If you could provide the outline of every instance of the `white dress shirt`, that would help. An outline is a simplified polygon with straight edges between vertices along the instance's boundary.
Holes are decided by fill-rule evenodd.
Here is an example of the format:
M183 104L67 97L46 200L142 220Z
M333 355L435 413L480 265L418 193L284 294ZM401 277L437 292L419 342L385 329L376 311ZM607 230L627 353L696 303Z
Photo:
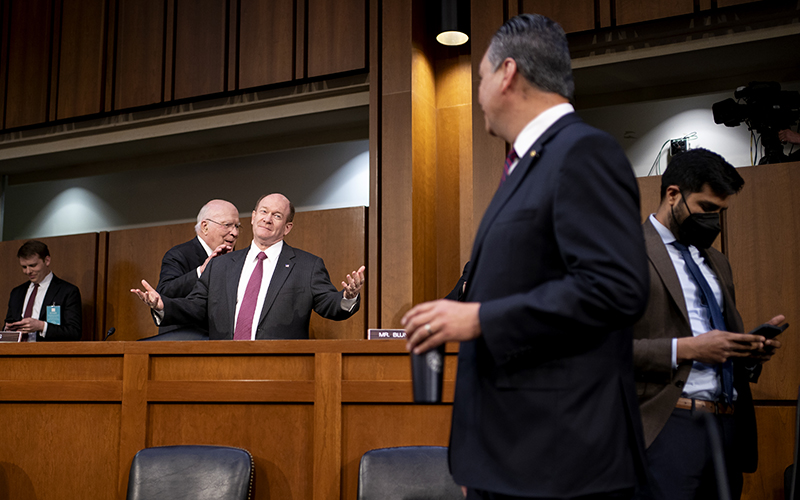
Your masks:
M568 103L563 103L547 109L541 113L528 123L518 135L514 142L513 147L518 157L524 155L542 134L564 115L574 112L573 106ZM518 158L509 168L509 175L512 173L519 161Z
M49 272L47 276L39 283L39 287L33 305L31 317L38 320L43 304L45 296L53 277L53 273ZM28 303L34 287L34 283L31 282L27 291L22 310L23 315L27 308ZM42 337L45 337L47 329L47 322L45 321L43 329L40 333ZM35 341L36 337L35 335L28 335L28 341Z
M266 257L263 262L263 270L261 286L259 292L254 313L251 330L251 340L255 340L260 316L263 309L266 294L284 243L283 239L264 250ZM237 292L237 298L236 302L234 332L236 331L235 327L239 319L239 312L249 280L258 261L257 256L261 251L253 240L246 256L242 272L240 276Z
M684 297L693 335L698 336L714 329L711 323L710 314L707 307L702 302L702 292L692 277L680 252L672 243L676 241L675 235L651 214L649 220L660 236L665 245L679 279ZM714 401L720 397L722 388L717 372L716 365L701 363L694 360L690 374L682 392L683 397ZM724 311L722 291L718 278L695 246L688 246L691 256L702 272L712 291L721 311ZM677 369L677 345L678 339L672 339L672 363L673 369Z
M213 251L203 239L198 235L196 237L199 242L204 250L205 250L207 256L211 255ZM196 269L198 279L201 275L201 270L199 269L203 266L198 266Z

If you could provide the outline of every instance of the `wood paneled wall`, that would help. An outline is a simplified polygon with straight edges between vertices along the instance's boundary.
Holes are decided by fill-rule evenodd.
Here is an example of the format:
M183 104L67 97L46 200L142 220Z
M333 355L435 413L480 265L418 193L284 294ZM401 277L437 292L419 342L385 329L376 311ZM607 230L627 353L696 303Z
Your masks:
M757 0L720 0L712 3L712 0L664 0L643 2L634 0L508 0L507 5L509 17L522 13L536 13L545 15L555 20L569 33L619 26L708 11L715 7L719 8L756 1Z
M130 288L141 288L140 281L145 278L154 288L158 282L162 257L167 250L194 237L193 223L186 223L52 238L41 238L49 247L52 261L51 268L55 274L79 287L83 303L83 340L102 340L107 329L114 327L116 331L109 341L134 340L156 335L157 331L147 307L130 292ZM345 276L366 263L366 207L296 213L292 231L286 239L286 243L322 257L334 285L340 288ZM310 337L317 339L361 339L366 336L368 284L363 291L360 311L347 320L338 322L327 320L313 313L310 328ZM11 289L25 281L15 254L24 241L0 242L0 298L7 300ZM243 218L237 249L246 248L252 240L251 218Z
M347 72L368 70L367 26L367 0L279 0L267 2L247 0L0 0L0 86L2 129L15 128L190 99Z

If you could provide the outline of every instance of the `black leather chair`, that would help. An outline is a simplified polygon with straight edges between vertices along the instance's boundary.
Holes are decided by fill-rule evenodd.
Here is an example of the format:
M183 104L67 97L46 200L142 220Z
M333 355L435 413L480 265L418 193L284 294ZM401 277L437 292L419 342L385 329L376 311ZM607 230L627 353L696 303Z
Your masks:
M358 500L464 500L461 489L453 480L449 471L446 447L426 446L414 446L377 449L369 451L362 456L359 469Z
M175 341L198 340L209 340L208 334L191 328L182 328L172 331L146 338L139 339L139 341Z
M147 448L138 452L132 461L126 500L245 500L251 498L254 471L252 457L247 450L232 447L183 445Z

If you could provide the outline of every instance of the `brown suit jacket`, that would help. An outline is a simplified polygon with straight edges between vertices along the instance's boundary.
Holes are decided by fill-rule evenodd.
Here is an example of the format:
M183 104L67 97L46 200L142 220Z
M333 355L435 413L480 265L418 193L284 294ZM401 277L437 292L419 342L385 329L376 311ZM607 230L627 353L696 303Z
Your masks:
M686 305L679 279L662 239L648 219L643 226L650 276L650 294L646 312L634 327L634 361L637 392L644 429L646 446L650 446L667 422L687 380L691 369L691 362L681 363L676 370L672 370L671 350L672 338L692 336ZM760 366L746 370L743 362L734 362L734 385L738 394L735 406L737 455L742 472L754 472L757 462L755 419L749 383L756 381L760 371ZM742 319L736 308L733 279L729 262L723 254L713 248L701 252L719 280L723 295L723 312L728 330L734 332L744 332Z

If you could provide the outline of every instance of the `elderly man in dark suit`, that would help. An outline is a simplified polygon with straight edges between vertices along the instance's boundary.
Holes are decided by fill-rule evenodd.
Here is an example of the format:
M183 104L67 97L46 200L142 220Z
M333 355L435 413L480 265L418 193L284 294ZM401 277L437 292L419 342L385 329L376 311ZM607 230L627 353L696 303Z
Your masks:
M508 20L495 34L480 66L479 100L484 113L487 131L511 144L500 185L479 226L472 251L463 302L441 300L417 305L404 316L409 349L418 354L447 341L461 341L460 347L449 453L451 471L457 483L467 486L467 499L572 498L631 498L638 478L644 478L643 445L633 377L631 327L645 309L648 277L639 216L638 188L632 170L621 148L610 136L583 123L569 103L573 90L569 51L564 31L547 17L525 14Z
M47 245L37 240L31 240L22 245L17 254L22 270L28 277L28 281L12 290L4 330L25 332L29 334L28 341L63 341L80 340L82 333L82 306L80 292L77 287L55 276L49 269L51 258Z
M704 421L694 417L703 412L713 413L722 431L731 497L739 499L742 489L742 472L755 472L757 461L755 417L749 383L757 381L763 363L781 344L757 335L742 334L744 327L736 306L731 267L726 257L711 246L720 231L720 212L728 207L731 197L740 191L744 182L735 169L719 155L703 149L694 149L674 157L662 177L660 207L645 223L644 230L650 273L650 293L646 313L634 328L634 349L635 371L649 464L657 485L669 500L717 498L717 485ZM777 326L785 319L780 314L769 321Z
M146 281L142 281L145 290L131 290L152 308L157 322L170 323L207 323L210 340L307 339L311 310L328 319L341 320L348 318L358 310L360 289L364 281L364 267L347 275L341 292L333 286L321 258L287 245L283 240L293 227L294 207L286 197L280 194L270 194L259 199L252 213L253 241L249 248L216 257L210 261L190 295L184 299L172 299L160 296Z
M173 247L163 256L159 281L156 290L162 296L172 298L182 298L188 296L211 259L234 250L241 226L237 208L230 202L219 199L208 201L199 211L195 227L196 237L186 242ZM159 326L159 333L165 333L182 327L184 325ZM207 333L205 327L197 326L196 328Z

